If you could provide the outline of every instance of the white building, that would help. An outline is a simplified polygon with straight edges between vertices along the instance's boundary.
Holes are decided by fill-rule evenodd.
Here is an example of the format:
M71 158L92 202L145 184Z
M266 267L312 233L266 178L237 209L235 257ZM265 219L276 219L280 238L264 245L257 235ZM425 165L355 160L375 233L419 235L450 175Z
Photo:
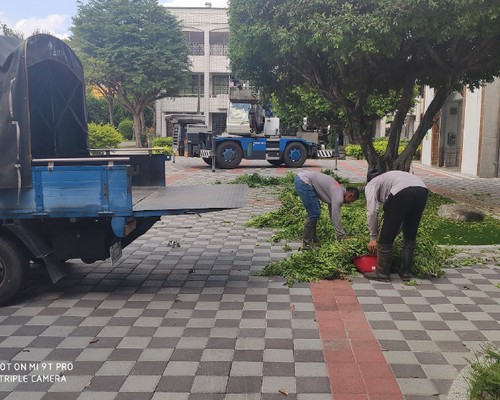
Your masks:
M229 60L227 56L227 51L229 28L226 8L212 8L210 3L206 3L206 7L200 8L167 7L166 9L179 19L188 44L191 63L191 78L188 85L178 97L161 99L156 102L156 135L161 136L171 136L172 125L168 123L168 115L177 114L189 114L200 115L205 124L215 133L221 133L225 130L228 101L229 71Z
M450 95L440 112L436 117L436 123L433 128L429 130L422 142L422 164L454 169L462 173L485 178L500 177L499 165L500 161L500 81L498 77L493 83L485 85L473 92L465 89L462 93L455 92ZM425 111L426 107L432 100L433 90L427 87L417 108L417 125L419 122L418 117Z

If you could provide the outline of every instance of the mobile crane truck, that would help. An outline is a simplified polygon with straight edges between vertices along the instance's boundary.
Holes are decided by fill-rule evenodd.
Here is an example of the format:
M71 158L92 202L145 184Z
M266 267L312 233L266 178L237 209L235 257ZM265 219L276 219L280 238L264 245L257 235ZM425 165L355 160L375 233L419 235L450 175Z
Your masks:
M0 36L0 146L2 153L0 160L0 305L6 304L16 295L29 271L31 261L44 264L52 281L56 282L64 276L64 263L70 259L80 259L87 263L110 258L114 264L121 255L121 250L150 229L163 216L191 212L198 213L241 207L245 204L246 185L231 185L165 186L165 163L167 156L150 152L144 154L95 156L89 152L83 68L76 55L64 42L50 35L39 34L22 41L16 38Z
M258 95L252 91L251 86L238 83L229 87L229 100L225 133L216 136L203 125L203 116L189 115L167 115L168 122L174 124L173 135L173 146L174 152L181 156L200 157L213 168L231 169L238 167L242 159L255 160L266 160L272 165L277 166L284 165L290 168L301 167L308 158L318 158L318 144L295 136L281 136L279 130L279 118L271 117L269 112L261 105Z

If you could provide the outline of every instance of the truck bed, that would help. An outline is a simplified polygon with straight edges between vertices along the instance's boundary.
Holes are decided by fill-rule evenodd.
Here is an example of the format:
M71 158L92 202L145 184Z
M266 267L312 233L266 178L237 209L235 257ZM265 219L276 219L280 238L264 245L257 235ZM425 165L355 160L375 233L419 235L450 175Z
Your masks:
M116 165L117 158L109 159L81 160L71 159L62 166L50 161L38 160L39 165L33 167L33 186L19 190L7 189L0 191L0 219L33 218L68 218L129 217L158 216L191 212L198 213L241 207L245 204L246 194L246 185L219 184L213 185L179 186L131 186L130 168L126 165Z
M247 186L234 184L217 184L213 185L179 186L155 187L132 187L133 214L137 216L168 215L188 213L201 213L226 209L239 208L244 206L246 202L246 196Z

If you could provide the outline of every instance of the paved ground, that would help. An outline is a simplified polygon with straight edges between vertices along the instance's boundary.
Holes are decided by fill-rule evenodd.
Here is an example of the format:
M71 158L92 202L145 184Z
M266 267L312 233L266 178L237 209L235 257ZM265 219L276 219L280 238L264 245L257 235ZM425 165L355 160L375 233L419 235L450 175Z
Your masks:
M250 189L246 208L199 215L167 217L124 250L124 256L115 267L108 262L87 265L77 261L68 263L69 276L54 286L42 270L35 268L31 287L10 306L0 308L0 399L89 400L264 400L285 399L307 400L444 399L473 351L488 341L500 347L500 290L496 286L500 281L499 246L467 250L486 261L478 266L448 270L444 279L424 280L411 288L394 279L391 284L371 283L360 277L351 282L329 281L285 287L281 278L267 278L254 275L269 261L287 256L281 245L268 242L272 232L245 227L245 222L251 217L279 206L273 193L267 189ZM415 165L415 171L433 188L466 203L496 212L500 203L500 179L483 180ZM248 162L236 170L211 172L201 160L178 158L167 166L168 184L194 184L226 181L242 173L283 174L285 169L267 167L266 163ZM338 175L362 182L366 167L360 161L338 161ZM306 168L334 168L334 161L308 161Z

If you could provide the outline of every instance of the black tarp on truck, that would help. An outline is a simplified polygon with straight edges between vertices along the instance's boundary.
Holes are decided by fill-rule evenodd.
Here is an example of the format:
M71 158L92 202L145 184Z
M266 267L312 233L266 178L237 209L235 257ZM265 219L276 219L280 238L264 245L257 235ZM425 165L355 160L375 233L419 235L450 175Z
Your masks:
M69 157L79 157L88 156L87 129L83 67L73 51L62 41L52 36L44 34L37 34L23 41L17 38L0 36L0 147L2 154L0 158L0 189L11 188L30 187L32 182L31 159L36 158Z

